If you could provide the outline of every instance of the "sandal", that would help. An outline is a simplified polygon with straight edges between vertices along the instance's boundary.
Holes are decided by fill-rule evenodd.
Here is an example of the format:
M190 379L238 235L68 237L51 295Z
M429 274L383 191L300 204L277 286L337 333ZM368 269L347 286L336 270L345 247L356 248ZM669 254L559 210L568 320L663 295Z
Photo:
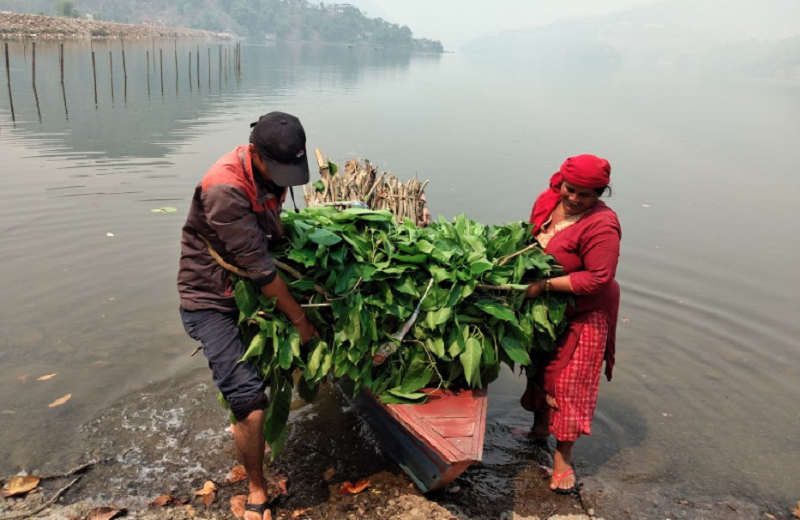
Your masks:
M578 492L582 484L576 477L575 484L570 488L566 489L562 489L558 487L554 489L551 488L551 491L560 494L566 495L573 494ZM563 480L568 477L576 474L573 469L567 471L560 475L553 474L552 477L556 484L557 485Z
M259 514L261 520L263 520L265 512L270 512L269 520L271 520L272 516L271 512L269 509L269 501L261 504L257 504L245 503L245 512L253 512Z

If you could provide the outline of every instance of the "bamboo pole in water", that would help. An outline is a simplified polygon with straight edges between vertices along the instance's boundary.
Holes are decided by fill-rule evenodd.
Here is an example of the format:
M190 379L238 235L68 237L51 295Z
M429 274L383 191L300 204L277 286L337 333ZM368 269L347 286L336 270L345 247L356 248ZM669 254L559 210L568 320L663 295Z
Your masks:
M9 47L8 42L5 42L4 46L5 50L5 60L7 79L8 86L10 87L10 68L9 51Z
M36 86L36 82L32 83L32 84L35 101L36 106L37 110L38 118L39 123L42 123L42 119L40 106L37 89Z
M209 91L211 88L211 80L212 82L211 73L211 51L210 47L207 48L208 54L208 71Z
M164 95L164 87L163 66L163 50L159 48L159 63L160 71L161 89L162 99Z
M220 89L221 89L222 81L222 68L223 64L222 59L222 46L223 45L219 44L219 62L218 66L219 84Z
M36 78L36 43L32 41L32 83L35 84Z
M65 115L67 122L69 116L66 96L64 76L64 45L60 43L59 50L60 76L61 82L62 97L65 109Z
M15 124L15 112L13 103L13 99L11 87L10 76L10 68L9 49L8 42L5 42L4 46L5 48L5 60L6 66L7 82L12 120Z
M94 91L94 95L95 105L99 104L98 103L97 88L96 65L95 53L96 52L92 51L92 63L93 73Z
M192 90L192 51L189 51L188 56L188 71L189 85L190 93Z
M176 95L177 97L179 86L179 82L178 60L177 47L176 49L177 44L177 40L176 40L175 45L174 56L175 60L175 64L176 86Z
M109 51L109 56L110 76L111 96L112 104L114 101L114 91L113 70L113 62L112 51Z
M150 96L150 50L146 51L147 59L147 68L146 66L147 74L147 79L148 99Z
M198 91L199 92L201 87L200 82L200 49L199 45L197 46L196 61L197 85Z

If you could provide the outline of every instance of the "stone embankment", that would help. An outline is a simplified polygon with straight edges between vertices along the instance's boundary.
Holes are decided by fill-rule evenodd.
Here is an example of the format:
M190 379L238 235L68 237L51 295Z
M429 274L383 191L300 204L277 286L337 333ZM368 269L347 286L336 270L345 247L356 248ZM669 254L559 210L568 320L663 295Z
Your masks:
M227 40L238 39L232 34L182 28L140 24L126 24L96 21L80 18L56 17L0 12L0 39L19 39L23 38L56 40L73 39L124 39L135 40L160 39Z

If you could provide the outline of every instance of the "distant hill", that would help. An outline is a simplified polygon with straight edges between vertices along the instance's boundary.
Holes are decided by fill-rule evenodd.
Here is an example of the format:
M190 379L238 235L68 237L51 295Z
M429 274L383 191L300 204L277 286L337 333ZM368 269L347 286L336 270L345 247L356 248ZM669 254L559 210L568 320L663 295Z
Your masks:
M546 26L506 32L477 39L464 46L461 51L474 53L511 54L554 61L570 59L616 63L623 60L650 63L707 63L712 58L733 66L742 61L725 53L743 53L751 60L779 60L783 64L791 62L794 55L800 63L800 53L795 36L800 35L800 3L796 0L756 0L732 2L728 0L666 0L649 6L599 17L562 20Z
M237 34L254 41L272 39L368 45L432 52L443 52L441 42L414 38L410 28L378 18L368 18L356 7L349 4L312 3L305 0L149 0L145 2L126 0L0 0L0 10L33 14L88 16L106 21L174 26Z

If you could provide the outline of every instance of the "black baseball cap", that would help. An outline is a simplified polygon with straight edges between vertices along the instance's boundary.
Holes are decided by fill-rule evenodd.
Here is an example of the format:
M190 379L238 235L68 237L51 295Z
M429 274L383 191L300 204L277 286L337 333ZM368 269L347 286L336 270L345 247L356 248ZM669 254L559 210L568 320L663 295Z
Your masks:
M281 112L275 111L260 117L258 121L251 124L251 132L250 141L267 166L269 175L275 184L282 187L287 187L307 184L309 180L309 167L306 149L306 137L304 129L297 117Z

